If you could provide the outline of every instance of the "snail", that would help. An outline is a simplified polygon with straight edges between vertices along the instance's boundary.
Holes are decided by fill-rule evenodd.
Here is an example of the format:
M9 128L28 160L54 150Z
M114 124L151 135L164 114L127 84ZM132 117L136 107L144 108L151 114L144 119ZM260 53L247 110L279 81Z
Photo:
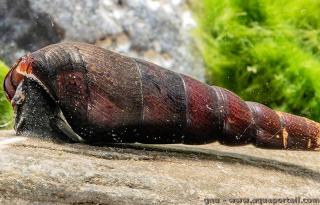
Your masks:
M99 142L119 142L206 144L216 141L226 145L236 145L253 144L258 147L268 148L314 150L320 147L320 124L306 118L282 112L277 112L259 103L245 101L229 90L215 86L210 86L186 75L177 73L146 61L121 55L87 43L66 42L50 45L20 58L7 74L4 83L4 90L15 111L15 129L18 134L29 134L74 142L92 143Z

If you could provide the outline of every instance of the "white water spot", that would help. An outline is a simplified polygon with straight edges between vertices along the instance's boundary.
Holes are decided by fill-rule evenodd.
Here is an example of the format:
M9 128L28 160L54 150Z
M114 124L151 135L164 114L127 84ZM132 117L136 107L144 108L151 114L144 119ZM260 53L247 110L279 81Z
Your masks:
M216 165L222 172L227 173L227 172L224 167L222 162L218 162Z
M171 0L171 3L175 6L177 6L181 4L182 2L182 0Z
M247 71L250 72L255 73L253 74L257 73L257 67L253 66L247 66Z
M6 147L5 145L7 145L22 141L26 140L28 138L26 137L12 137L8 138L5 138L1 139L0 137L0 149Z
M209 110L213 110L214 109L207 104L206 106Z
M184 13L183 11L182 17L183 23L182 21L182 26L186 29L188 29L196 27L197 24L193 18L191 12L187 11L185 11Z
M160 6L160 2L154 1L147 1L147 4L150 9L154 11L158 10L159 9L161 5Z

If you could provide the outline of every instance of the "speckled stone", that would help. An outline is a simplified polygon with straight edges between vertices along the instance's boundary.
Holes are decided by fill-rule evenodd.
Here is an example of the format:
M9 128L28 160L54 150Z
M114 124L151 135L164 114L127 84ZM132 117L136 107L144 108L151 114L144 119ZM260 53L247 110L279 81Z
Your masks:
M78 41L96 44L102 47L131 56L140 58L151 61L172 70L180 72L194 76L200 80L204 80L205 71L202 59L197 51L192 34L192 30L196 28L197 24L188 5L188 0L72 0L0 0L0 58L10 65L27 52L31 52L52 43L56 43L62 41Z
M285 151L259 149L252 146L236 147L226 147L216 143L198 146L174 145L150 145L136 144L114 147L102 147L79 144L58 144L34 138L20 137L14 136L13 131L1 131L0 138L0 204L7 204L204 204L204 198L215 198L226 199L242 197L258 198L265 197L271 198L302 197L316 198L320 196L320 152Z

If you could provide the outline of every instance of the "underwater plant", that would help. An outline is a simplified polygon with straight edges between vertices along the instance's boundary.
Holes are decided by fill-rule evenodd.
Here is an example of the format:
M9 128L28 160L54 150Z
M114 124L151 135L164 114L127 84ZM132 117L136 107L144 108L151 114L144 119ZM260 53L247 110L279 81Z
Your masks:
M0 89L0 129L7 128L9 128L12 124L12 117L13 113L12 109L5 96L4 91L3 89ZM0 61L0 83L2 87L5 76L7 73L9 69L8 68L4 63Z
M199 46L207 68L207 78L210 83L228 88L246 100L260 102L275 109L309 117L315 120L320 121L320 29L320 18L318 14L320 7L320 2L312 0L301 1L297 0L252 0L248 1L234 0L203 0L200 6L194 3L194 9L199 21L199 28L196 33L200 40Z

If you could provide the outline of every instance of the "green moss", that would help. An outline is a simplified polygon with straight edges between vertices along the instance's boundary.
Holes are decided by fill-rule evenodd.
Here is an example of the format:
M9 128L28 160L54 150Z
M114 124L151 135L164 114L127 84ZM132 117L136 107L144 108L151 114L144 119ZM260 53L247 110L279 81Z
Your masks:
M202 5L195 7L200 26L196 34L201 38L199 45L208 70L207 75L209 82L232 90L246 100L261 102L276 109L309 117L316 120L320 121L320 17L319 13L320 7L320 1L314 0L279 0L275 1L271 0L203 0ZM196 0L194 4L201 2Z
M12 120L13 112L11 106L7 100L4 93L3 86L2 88L4 78L8 71L8 67L4 66L6 65L0 61L0 83L1 87L0 92L0 129L6 128L10 128L12 125Z

